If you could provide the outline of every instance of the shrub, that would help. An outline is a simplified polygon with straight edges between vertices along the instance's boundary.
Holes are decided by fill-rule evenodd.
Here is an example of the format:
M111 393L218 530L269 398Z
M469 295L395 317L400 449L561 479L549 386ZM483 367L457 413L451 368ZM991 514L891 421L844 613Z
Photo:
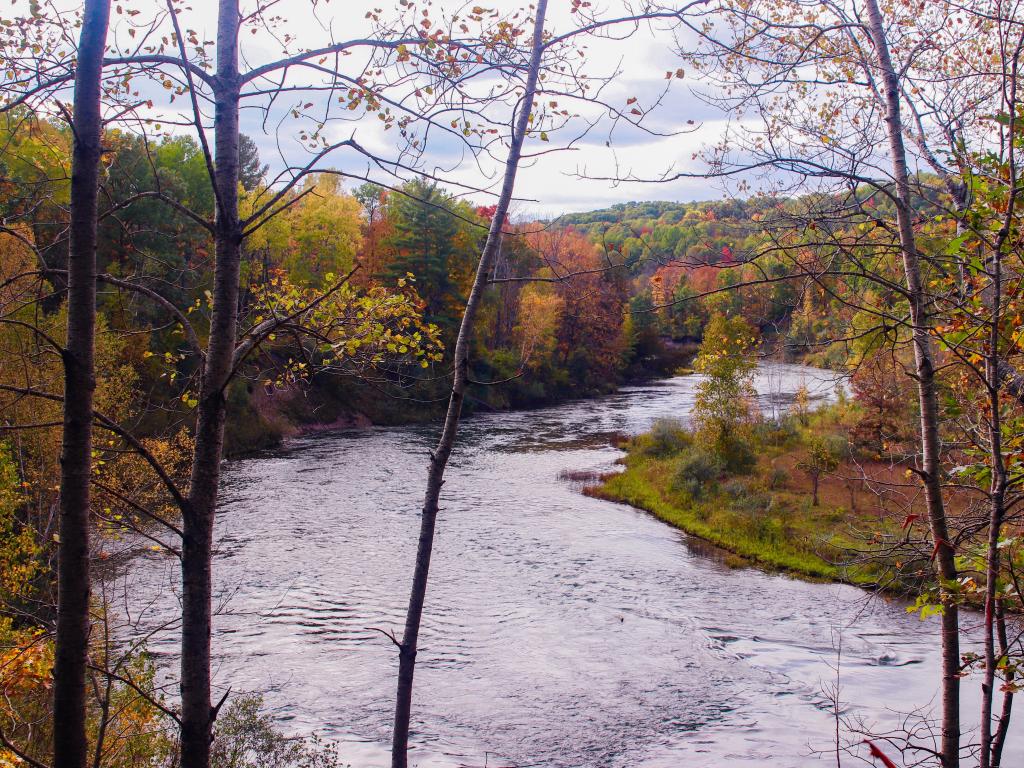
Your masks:
M759 515L767 512L773 507L773 498L770 494L758 491L750 491L736 498L734 505L736 510L752 515Z
M785 446L795 441L799 434L796 426L794 417L784 416L778 419L764 419L754 424L753 429L754 438L759 444L780 447Z
M732 499L738 499L746 497L750 492L750 490L745 482L739 479L729 479L722 484L721 489L723 493Z
M262 768L267 765L276 768L342 768L335 748L322 742L315 736L307 738L289 738L278 730L272 718L265 710L262 695L248 694L235 699L218 719L211 754L211 768Z
M699 499L703 497L706 491L712 489L716 486L718 477L722 474L725 468L723 462L715 453L693 446L684 451L680 456L677 462L673 482L673 489L686 491L694 499Z
M644 455L657 458L663 458L677 454L692 445L692 438L689 433L677 419L659 419L652 424L650 432L640 437L637 441L640 452Z
M715 452L718 456L726 471L732 474L749 474L756 465L757 457L750 443L741 437L737 436L723 436L715 443Z
M776 490L784 487L789 479L789 474L783 469L779 467L772 467L768 473L766 479L766 485L769 490Z
M839 460L849 457L853 451L849 440L845 435L833 433L822 436L822 443L829 454Z
M772 504L772 496L757 487L753 487L745 481L734 478L723 483L721 487L722 492L732 500L732 509L750 514L762 513L768 510Z

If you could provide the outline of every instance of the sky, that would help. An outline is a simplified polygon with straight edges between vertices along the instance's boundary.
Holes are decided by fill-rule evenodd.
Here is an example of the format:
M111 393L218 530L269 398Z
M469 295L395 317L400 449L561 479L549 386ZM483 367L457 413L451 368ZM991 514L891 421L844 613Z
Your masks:
M692 155L720 137L730 117L698 96L708 88L690 77L665 79L683 65L677 54L680 35L659 22L632 30L622 25L606 36L579 38L586 50L583 68L593 78L610 78L600 91L603 102L627 113L635 107L644 111L643 130L611 120L608 110L584 102L571 105L559 96L560 106L580 115L561 130L549 132L549 141L527 140L524 160L517 179L515 210L518 216L553 216L565 212L590 210L633 200L709 200L724 196L720 184L698 177L659 183L615 181L629 177L655 179L677 172L701 173L705 166ZM242 69L278 59L284 46L295 52L361 36L368 29L367 10L377 8L382 19L398 18L401 12L419 19L424 7L435 20L457 12L464 18L475 4L442 0L414 5L408 0L261 0L275 18L273 35L262 28L242 34ZM242 109L242 131L254 138L272 174L290 165L304 164L309 156L300 139L302 127L309 129L315 114L323 114L326 97L310 92L289 92L275 98L269 114L258 108ZM490 203L500 181L501 152L474 160L457 141L434 132L426 141L419 168L433 173L480 205ZM383 157L396 157L394 131L386 132L373 114L355 120L328 121L323 133L332 141L350 138ZM148 38L142 22L163 5L149 0L115 0L111 39L124 47L159 38L169 27ZM216 39L216 4L211 0L181 0L179 18L182 28L195 30L200 40ZM163 129L173 133L195 133L188 127L171 127L175 119L190 115L187 94L168 102L168 93L152 83L139 91L154 98L165 119ZM342 150L323 164L357 175L367 173L385 182L389 178L353 151ZM556 35L576 28L580 16L570 13L572 0L550 0L547 29ZM599 18L618 18L631 12L623 0L595 1L589 11ZM485 9L509 14L523 5L509 0L488 0ZM497 105L487 114L508 124L510 115L507 105ZM320 77L289 72L293 83L315 84ZM353 73L361 68L358 54L340 62ZM296 120L289 116L293 107L312 117ZM256 8L254 0L243 0L243 15ZM58 7L75 7L73 0L50 0ZM480 80L477 91L501 84ZM15 0L15 6L28 6L28 0ZM211 111L205 108L207 121L212 126ZM557 97L545 94L544 103Z
M606 111L576 104L578 111L596 124L581 141L579 121L558 132L552 132L548 143L528 142L525 153L543 151L543 155L524 162L517 177L517 212L523 216L553 216L563 212L589 210L632 200L704 200L722 196L722 190L705 179L688 179L665 183L614 183L609 177L660 178L670 171L700 171L703 165L691 157L702 144L717 139L727 117L697 97L702 85L684 78L670 80L671 89L664 94L666 72L673 72L682 65L676 53L677 35L662 22L658 26L645 25L627 35L628 27L616 28L615 39L587 37L587 73L597 78L615 75L601 95L610 104L626 109L628 98L637 97L635 105L646 110L663 94L661 106L645 115L643 124L654 133L613 124ZM308 12L308 3L298 0L284 0L274 10L288 20L287 29L308 47L320 45L333 33L335 39L352 37L368 7L382 8L382 16L393 15L398 6L349 0L321 5L315 15ZM443 176L464 182L468 187L495 186L501 180L498 164L483 162L483 172L457 148L437 141L427 143L426 167L443 169ZM390 138L379 129L379 121L363 119L357 126L340 128L338 136L352 130L361 144L385 152ZM569 12L571 0L550 0L547 27L558 34L575 28L578 19ZM256 138L272 166L281 144L277 137L262 134L257 114L250 114L242 129ZM629 14L628 6L616 0L591 9L605 19ZM473 6L442 0L430 8L430 15L436 18ZM522 4L505 0L491 1L485 8L511 12ZM276 50L267 43L267 50L251 50L252 60L275 56ZM469 194L474 201L485 204L490 200L487 194ZM212 16L206 22L211 33L214 27ZM344 169L346 160L336 161Z

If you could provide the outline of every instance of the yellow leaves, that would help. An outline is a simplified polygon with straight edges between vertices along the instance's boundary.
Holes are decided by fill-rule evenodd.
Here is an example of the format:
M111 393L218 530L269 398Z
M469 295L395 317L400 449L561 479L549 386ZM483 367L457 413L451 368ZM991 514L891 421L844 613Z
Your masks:
M5 626L2 635L3 649L0 653L0 687L5 703L9 704L11 698L20 697L32 692L45 690L50 687L53 659L51 645L46 641L42 630L12 631Z

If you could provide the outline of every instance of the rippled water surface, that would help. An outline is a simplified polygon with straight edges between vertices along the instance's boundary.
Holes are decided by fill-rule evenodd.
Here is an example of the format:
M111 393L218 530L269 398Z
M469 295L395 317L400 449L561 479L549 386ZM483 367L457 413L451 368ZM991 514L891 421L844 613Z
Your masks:
M535 411L478 416L464 423L442 501L415 687L414 766L644 767L750 765L773 767L835 765L835 757L814 752L832 749L834 722L821 687L834 682L839 637L841 697L848 713L887 728L900 723L898 712L936 705L937 627L851 587L807 583L750 569L730 569L679 532L630 507L584 497L560 472L610 469L621 453L608 442L613 433L643 431L656 417L687 417L698 378L686 377L624 390L611 397ZM215 574L222 611L215 624L216 684L239 690L262 690L287 731L319 733L341 742L345 760L358 767L385 766L397 663L392 644L372 627L400 631L408 593L428 451L436 437L436 425L323 434L296 441L282 452L230 463L225 474ZM766 410L783 405L803 382L818 397L833 391L826 374L794 365L763 368L758 384ZM176 610L177 576L169 560L151 554L138 563L139 597L158 595L156 616ZM173 656L174 637L157 641L156 651ZM1019 734L1007 766L1024 759Z

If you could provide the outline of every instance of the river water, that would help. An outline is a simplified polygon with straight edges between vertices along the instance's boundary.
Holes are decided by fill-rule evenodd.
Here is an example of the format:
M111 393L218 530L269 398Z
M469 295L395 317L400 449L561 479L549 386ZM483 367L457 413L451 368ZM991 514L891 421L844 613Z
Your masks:
M751 569L733 569L685 535L628 506L588 498L560 475L565 471L608 471L622 453L610 445L611 435L644 431L658 417L687 417L698 377L684 377L623 390L614 396L534 411L477 416L464 423L443 496L421 643L414 702L413 765L434 768L462 766L582 768L758 765L770 768L834 764L835 722L825 688L835 683L837 660L844 718L862 719L882 731L900 726L905 711L936 708L937 625L908 614L903 603L882 601L852 587L808 583ZM373 627L400 632L411 574L428 450L436 438L436 425L327 433L294 441L284 450L230 463L225 471L215 567L220 612L215 627L216 685L263 692L284 730L338 740L345 761L359 768L386 766L397 657L390 642ZM149 621L175 613L178 576L171 558L149 552L136 562L133 600L155 600ZM831 396L833 384L825 373L794 365L763 367L757 383L765 410L783 407L802 383L817 397ZM170 632L150 644L170 664L177 638ZM1019 732L1005 765L1020 765L1024 755Z

